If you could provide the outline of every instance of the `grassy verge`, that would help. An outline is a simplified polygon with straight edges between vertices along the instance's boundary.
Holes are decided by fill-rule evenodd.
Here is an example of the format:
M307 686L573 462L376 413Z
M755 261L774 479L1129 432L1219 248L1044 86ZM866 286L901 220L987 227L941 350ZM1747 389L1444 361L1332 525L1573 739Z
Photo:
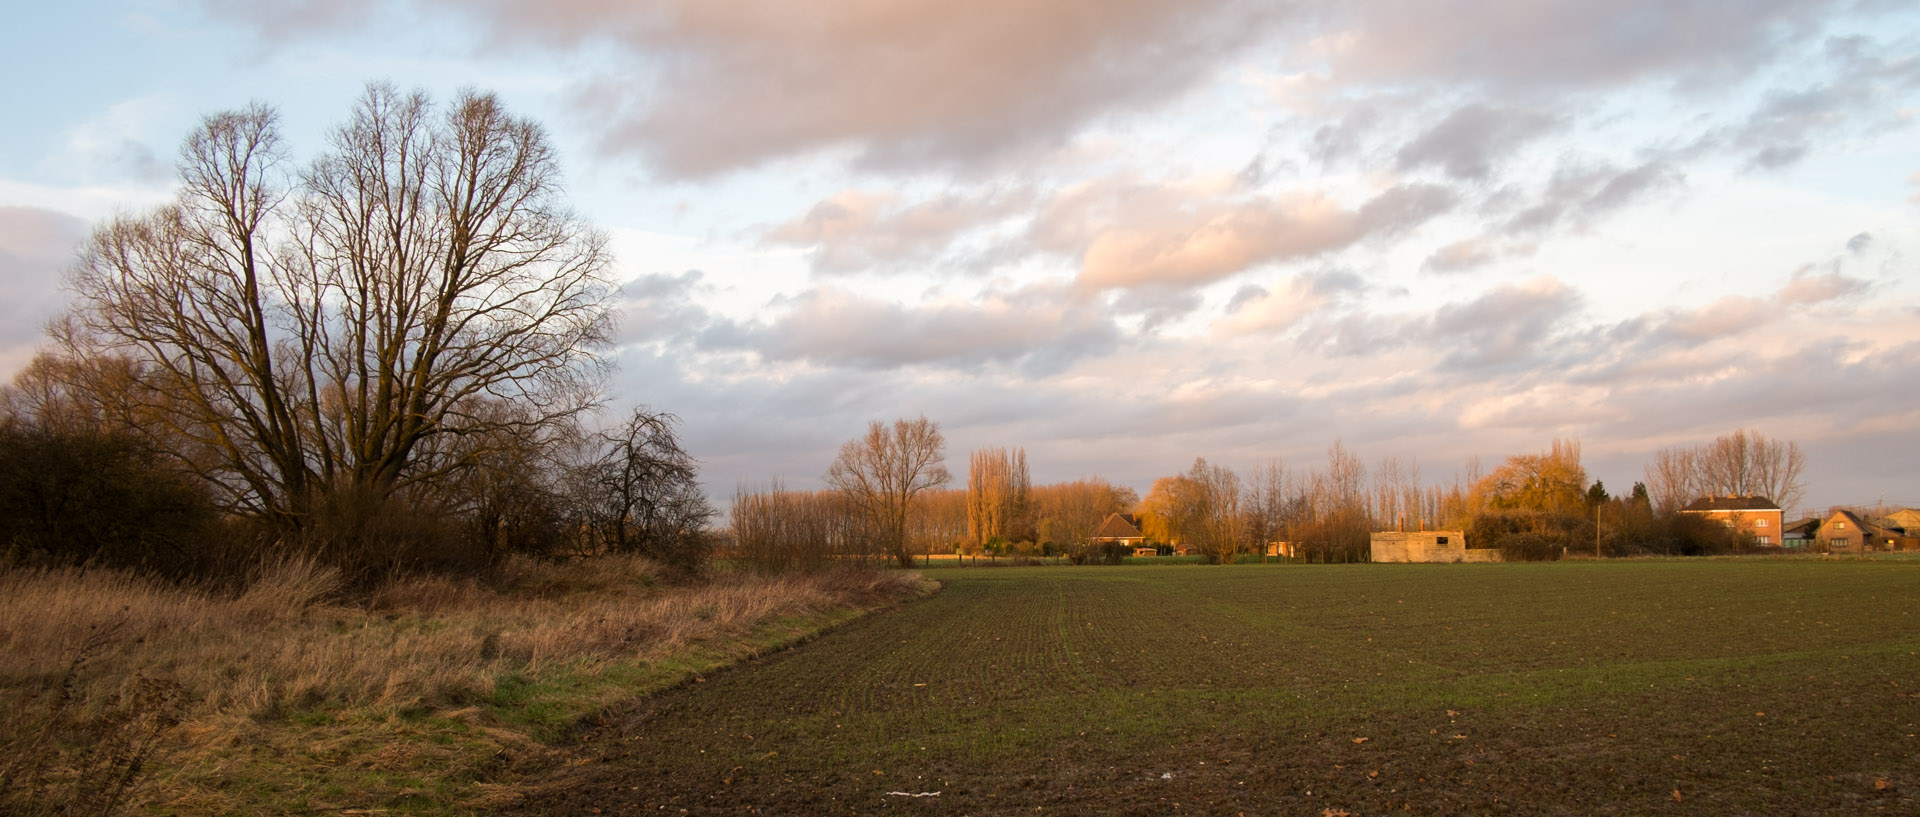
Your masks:
M331 812L376 809L390 812L451 813L483 809L513 787L514 768L532 766L584 726L658 689L704 681L706 673L801 640L929 587L914 573L859 571L781 577L723 576L699 585L669 585L645 560L606 558L564 565L517 562L491 584L435 578L401 581L351 605L337 603L337 577L305 563L283 564L238 596L181 588L111 571L20 571L0 576L0 696L25 703L0 712L0 811L25 814L102 813L122 802L152 814Z

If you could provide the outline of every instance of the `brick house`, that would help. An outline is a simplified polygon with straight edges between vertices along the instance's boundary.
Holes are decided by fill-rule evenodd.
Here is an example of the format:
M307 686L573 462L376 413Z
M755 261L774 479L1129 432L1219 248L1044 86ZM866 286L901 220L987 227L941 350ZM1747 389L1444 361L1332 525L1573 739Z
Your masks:
M1133 550L1136 554L1140 554L1146 543L1146 538L1141 529L1139 518L1133 514L1112 513L1089 538L1089 543L1097 545L1110 543L1119 545Z
M1755 544L1766 546L1780 546L1783 542L1783 511L1778 505L1766 498L1753 496L1733 497L1710 496L1698 499L1681 509L1682 513L1698 515L1720 522L1730 528L1752 537Z
M1819 539L1830 553L1861 553L1879 551L1906 550L1920 548L1920 537L1906 535L1905 531L1890 528L1870 522L1848 510L1836 510L1824 520L1819 529Z

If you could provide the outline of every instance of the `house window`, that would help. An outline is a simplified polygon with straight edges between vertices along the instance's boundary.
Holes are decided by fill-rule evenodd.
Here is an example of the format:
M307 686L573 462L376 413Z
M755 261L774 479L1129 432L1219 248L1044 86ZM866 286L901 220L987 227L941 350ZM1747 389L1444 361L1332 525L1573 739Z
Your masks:
M1449 540L1447 536L1436 536L1436 544L1443 546L1448 544Z
M1755 521L1754 525L1758 528L1765 528L1769 526L1769 520L1763 518Z
M1846 523L1843 521L1838 521L1834 523L1834 528L1837 530L1842 530L1846 529Z
M1773 544L1771 537L1762 535L1756 537L1756 543L1763 546L1769 546Z

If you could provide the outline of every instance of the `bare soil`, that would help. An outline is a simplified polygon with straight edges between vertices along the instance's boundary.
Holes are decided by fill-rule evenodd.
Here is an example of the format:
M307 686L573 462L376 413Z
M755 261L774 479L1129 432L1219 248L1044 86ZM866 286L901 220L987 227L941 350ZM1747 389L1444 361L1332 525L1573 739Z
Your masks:
M1426 566L1265 566L939 571L947 589L909 607L858 621L809 644L686 684L595 730L556 760L518 769L516 813L537 814L1342 814L1920 814L1920 563L1762 561Z

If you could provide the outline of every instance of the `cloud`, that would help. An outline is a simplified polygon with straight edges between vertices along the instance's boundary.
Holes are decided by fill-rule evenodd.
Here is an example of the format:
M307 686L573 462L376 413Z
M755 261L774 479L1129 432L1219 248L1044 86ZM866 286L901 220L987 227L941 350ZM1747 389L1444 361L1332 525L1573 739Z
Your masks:
M705 273L697 270L689 270L679 274L657 274L640 276L622 286L619 293L619 333L616 341L622 345L638 343L666 343L685 344L714 325L717 318L697 302L704 286Z
M1746 3L1734 14L1720 0L1565 0L1548 4L1526 0L1435 0L1414 4L1383 2L1341 4L1330 11L1328 28L1298 60L1323 64L1330 81L1351 85L1475 87L1505 94L1544 95L1553 92L1626 85L1648 79L1704 87L1717 79L1741 77L1776 54L1782 42L1817 29L1840 3L1768 0Z
M1366 291L1367 284L1361 277L1347 270L1334 269L1293 275L1267 288L1253 286L1243 287L1229 303L1225 315L1214 323L1213 329L1217 336L1233 336L1257 333L1282 333L1300 326L1310 316L1346 302Z
M1541 190L1525 196L1526 205L1506 221L1505 230L1516 235L1534 235L1565 226L1583 228L1599 218L1626 207L1647 197L1682 184L1685 177L1675 166L1664 160L1656 160L1625 168L1607 164L1589 165L1563 165Z
M1749 167L1773 171L1799 163L1821 142L1860 133L1907 129L1912 115L1895 110L1920 86L1920 59L1911 54L1911 43L1884 45L1864 36L1829 37L1820 56L1824 70L1807 71L1795 76L1801 83L1792 87L1773 87L1741 121L1708 131L1690 150L1699 153L1730 149L1743 153Z
M83 182L96 183L108 180L124 181L150 188L162 188L172 179L173 169L152 147L148 140L160 122L168 120L172 106L161 97L141 97L118 102L91 118L73 125L63 133L59 149L40 163L55 173Z
M1541 138L1562 122L1558 117L1532 110L1495 108L1481 103L1472 103L1460 107L1401 149L1395 158L1402 171L1425 167L1439 167L1455 178L1478 180L1489 178L1497 162L1513 155L1528 142Z
M1441 247L1429 255L1422 264L1422 271L1438 274L1464 273L1490 265L1505 258L1532 255L1537 249L1537 244L1530 242L1511 242L1489 237L1480 237L1454 242Z
M87 223L66 214L38 208L0 206L0 286L8 295L0 301L0 371L13 371L25 365L42 339L42 327L63 308L64 300L59 290L62 273L74 261L78 246L87 237Z
M1815 274L1812 266L1806 266L1794 271L1787 284L1777 293L1777 301L1786 306L1811 305L1839 299L1866 291L1869 285L1866 281L1846 276L1836 269L1823 274ZM1849 248L1853 248L1853 242L1849 241Z
M1368 238L1401 234L1449 210L1455 204L1451 192L1428 185L1403 185L1386 190L1357 208L1347 208L1320 192L1233 198L1188 189L1158 188L1115 190L1112 201L1090 201L1082 194L1065 197L1075 206L1056 204L1037 226L1043 245L1081 244L1078 283L1092 290L1206 285L1264 264L1308 259L1345 248Z
M1824 265L1826 272L1818 272L1815 264L1804 265L1793 271L1778 290L1761 296L1725 295L1697 309L1667 309L1644 316L1649 330L1641 339L1642 346L1652 348L1673 345L1686 348L1780 326L1796 312L1850 298L1868 291L1872 285L1864 280L1845 275L1837 261ZM1864 249L1858 240L1863 234L1858 234L1847 243L1850 250L1857 245Z
M902 304L833 287L817 288L775 303L785 311L771 319L736 327L733 338L768 361L810 362L818 365L878 369L922 365L968 369L992 363L1016 363L1048 370L1083 356L1109 353L1121 339L1117 329L1096 303L1081 298L1067 288L1040 286L989 292L973 299L937 299L914 304Z
M795 4L776 0L686 0L637 4L605 0L569 0L534 6L488 3L485 21L496 39L566 52L601 45L619 58L586 82L578 103L609 124L604 143L609 150L637 152L665 177L698 178L825 150L846 149L861 167L880 169L970 166L1058 146L1094 121L1163 103L1213 75L1217 68L1262 40L1280 18L1266 3L1238 0L1170 4L1145 0L1067 0L1038 4L1009 0L922 0L888 3Z
M877 271L896 271L941 259L948 249L965 234L1007 218L1032 199L1030 194L1018 191L1006 194L989 193L975 198L951 193L923 201L904 203L896 193L843 190L815 204L805 215L773 228L765 235L768 242L812 249L812 268L817 272L833 274Z
M1579 308L1582 299L1576 291L1551 276L1543 276L1515 284L1497 286L1474 300L1442 306L1433 316L1428 337L1450 349L1442 364L1451 369L1482 369L1492 367L1509 367L1551 355L1553 351L1546 342L1559 326Z

